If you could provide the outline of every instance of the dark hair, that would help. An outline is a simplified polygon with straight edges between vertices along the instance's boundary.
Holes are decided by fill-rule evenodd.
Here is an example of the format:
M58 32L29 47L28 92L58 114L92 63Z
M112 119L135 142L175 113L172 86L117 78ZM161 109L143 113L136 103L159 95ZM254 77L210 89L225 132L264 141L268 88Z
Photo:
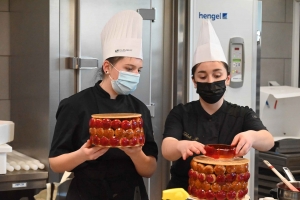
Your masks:
M125 57L110 57L105 60L107 60L113 65L114 65L120 60L124 58ZM103 65L101 68L102 75L105 73L103 69Z
M194 76L196 69L201 63L197 63L199 64L194 65L191 71L192 73L192 77L194 80ZM221 61L221 62L225 68L227 72L227 75L230 75L229 69L228 65L224 62Z
M110 57L105 60L109 61L112 65L114 65L119 61L125 57L121 57L121 56L119 57ZM99 76L100 79L103 79L103 76L105 73L103 69L103 64L102 66L98 68L96 76L96 80Z

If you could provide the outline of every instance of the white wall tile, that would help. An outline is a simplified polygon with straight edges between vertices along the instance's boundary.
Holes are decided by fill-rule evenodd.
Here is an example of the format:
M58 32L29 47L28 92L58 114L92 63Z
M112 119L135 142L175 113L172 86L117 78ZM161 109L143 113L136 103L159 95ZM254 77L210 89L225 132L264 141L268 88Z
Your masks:
M285 59L284 70L284 85L291 86L291 59Z
M261 59L261 78L260 82L261 86L268 86L268 81L276 81L281 85L283 85L284 81L284 68L285 64L284 59Z
M3 11L8 12L9 10L9 0L0 0L0 11Z
M289 22L293 22L293 0L286 0L286 10L285 12L286 16L286 20L284 21Z
M9 12L0 12L0 29L1 27L0 36L0 55L8 55L10 54L9 35Z
M8 100L0 100L0 120L8 120L9 122L10 118L10 101Z
M0 100L3 99L1 100L5 99L5 100L9 99L9 57L7 56L1 56L0 54Z
M285 0L262 0L262 21L273 22L284 22L285 20Z
M264 58L291 58L292 52L292 23L277 23L263 22L262 24L261 43L262 41L261 50L261 57Z

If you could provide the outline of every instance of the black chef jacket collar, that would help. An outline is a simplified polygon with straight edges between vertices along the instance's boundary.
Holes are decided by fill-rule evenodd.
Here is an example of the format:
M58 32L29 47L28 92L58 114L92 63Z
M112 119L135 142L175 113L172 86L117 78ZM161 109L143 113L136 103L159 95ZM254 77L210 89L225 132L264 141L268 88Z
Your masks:
M110 94L105 91L100 85L100 84L102 81L103 80L99 80L95 85L96 90L99 95L104 98L110 99ZM123 96L125 95L118 95L116 98L117 100L125 97Z
M200 115L201 115L207 120L212 120L217 117L219 113L221 113L224 109L225 111L226 105L227 107L227 102L224 100L222 105L216 112L211 115L206 112L202 106L200 102L200 100L198 101L199 103L199 108L200 106L199 112L200 110Z

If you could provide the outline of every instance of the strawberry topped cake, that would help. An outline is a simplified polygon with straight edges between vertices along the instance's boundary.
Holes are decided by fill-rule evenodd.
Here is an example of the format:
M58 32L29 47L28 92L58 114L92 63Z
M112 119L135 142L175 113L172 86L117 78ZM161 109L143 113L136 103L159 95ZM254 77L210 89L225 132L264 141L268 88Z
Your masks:
M226 160L221 160L215 159L205 156L195 156L191 162L191 168L189 171L189 180L188 193L196 199L219 200L240 200L245 199L245 197L248 192L248 182L250 175L248 168L248 164L249 160L244 158L238 158Z
M134 113L109 113L105 114L94 114L91 118L89 124L90 141L91 141L93 145L99 146L114 147L126 146L129 147L136 146L140 146L144 145L145 141L144 131L143 126L143 121L140 114Z

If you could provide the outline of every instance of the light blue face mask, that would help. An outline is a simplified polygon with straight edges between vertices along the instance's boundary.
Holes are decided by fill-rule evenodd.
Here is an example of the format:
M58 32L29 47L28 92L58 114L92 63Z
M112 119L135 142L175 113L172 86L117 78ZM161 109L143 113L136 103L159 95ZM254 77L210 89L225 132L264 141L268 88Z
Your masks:
M114 80L109 76L110 77L113 90L118 94L127 95L131 93L136 90L137 86L137 85L139 82L140 74L137 74L118 70L111 64L113 68L119 72L118 79L116 80Z

